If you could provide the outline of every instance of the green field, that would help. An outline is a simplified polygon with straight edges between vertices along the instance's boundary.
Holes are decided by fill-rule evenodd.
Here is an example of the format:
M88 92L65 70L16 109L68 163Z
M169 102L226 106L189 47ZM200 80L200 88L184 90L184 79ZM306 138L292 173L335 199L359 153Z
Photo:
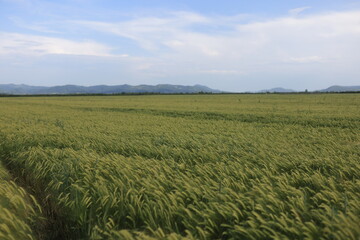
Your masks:
M353 239L360 240L360 94L241 94L237 95L167 95L120 96L28 97L0 97L0 239Z

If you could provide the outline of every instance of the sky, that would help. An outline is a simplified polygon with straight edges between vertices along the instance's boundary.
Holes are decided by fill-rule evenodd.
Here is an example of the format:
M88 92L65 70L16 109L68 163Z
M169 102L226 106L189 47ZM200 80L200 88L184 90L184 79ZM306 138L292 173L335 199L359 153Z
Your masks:
M332 85L360 85L360 0L276 0L272 1L266 0L245 1L241 0L134 0L130 1L120 0L0 0L0 84L24 84L40 86L49 86L73 84L86 86L104 84L108 85L171 84L192 85L199 84L226 91L242 92L282 87L297 90L316 90L326 88Z

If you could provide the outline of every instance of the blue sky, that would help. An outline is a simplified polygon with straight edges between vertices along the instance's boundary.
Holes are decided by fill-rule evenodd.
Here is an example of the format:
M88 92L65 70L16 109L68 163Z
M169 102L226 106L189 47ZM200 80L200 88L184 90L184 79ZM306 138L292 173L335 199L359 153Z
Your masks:
M100 0L49 1L37 0L0 0L0 84L9 83L51 86L69 84L90 85L105 84L109 85L126 84L157 84L164 83L189 85L200 84L227 91L253 91L281 86L298 90L316 90L336 84L341 85L360 85L360 1L335 0L321 1L295 0L280 1L200 0L171 1L159 0L112 1Z

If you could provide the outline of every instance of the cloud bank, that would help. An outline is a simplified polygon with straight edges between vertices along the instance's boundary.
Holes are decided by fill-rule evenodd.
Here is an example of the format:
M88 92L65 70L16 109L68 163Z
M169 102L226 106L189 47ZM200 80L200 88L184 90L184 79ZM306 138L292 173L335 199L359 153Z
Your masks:
M111 56L111 47L98 43L94 41L74 41L58 38L14 33L0 32L0 54L3 55L19 54L34 55L56 54L73 55L80 55L99 56L103 57L107 56Z
M58 54L94 56L102 58L129 56L126 61L122 60L116 63L127 69L125 77L141 79L145 83L177 82L181 79L189 79L189 82L199 83L226 90L220 84L226 82L228 89L251 90L278 85L295 88L302 86L315 89L332 83L343 75L352 83L360 77L359 68L354 66L360 59L360 11L329 12L307 15L303 13L308 7L289 10L290 15L268 19L262 19L249 15L225 16L210 16L192 12L166 12L158 15L144 16L134 16L122 21L112 22L107 21L65 20L60 30L56 24L40 25L55 32L78 31L93 34L94 38L85 39L80 36L75 39L70 40L65 37L43 36L44 32L35 32L31 35L27 34L4 32L0 33L0 56L15 54L31 54L35 55ZM284 84L286 79L293 79ZM314 85L314 79L319 83Z

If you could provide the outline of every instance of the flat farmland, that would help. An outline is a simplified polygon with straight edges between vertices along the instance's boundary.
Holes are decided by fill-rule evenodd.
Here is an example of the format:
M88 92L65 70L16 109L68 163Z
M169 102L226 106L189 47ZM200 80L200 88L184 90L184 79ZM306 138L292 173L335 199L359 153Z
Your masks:
M0 239L353 239L360 240L360 94L200 94L194 95L75 96L25 97L0 97Z

